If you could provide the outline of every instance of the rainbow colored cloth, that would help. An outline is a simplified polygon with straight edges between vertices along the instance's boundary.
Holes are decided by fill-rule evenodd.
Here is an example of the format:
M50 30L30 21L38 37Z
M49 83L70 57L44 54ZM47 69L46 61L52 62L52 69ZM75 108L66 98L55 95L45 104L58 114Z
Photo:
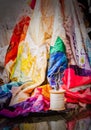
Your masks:
M71 0L42 0L32 0L33 3L30 4L33 13L32 17L28 16L23 16L20 20L16 25L14 29L8 49L6 54L5 61L5 67L8 73L10 83L0 86L0 115L3 115L12 118L20 115L24 116L32 112L36 112L45 111L49 110L50 104L50 92L49 94L50 89L55 88L58 82L59 88L62 88L66 90L65 96L66 102L77 103L81 102L82 103L91 104L91 88L85 87L85 85L91 84L91 43L89 38L86 32L86 29L81 15L81 11L79 11L79 7L77 1ZM75 93L72 89L76 89Z

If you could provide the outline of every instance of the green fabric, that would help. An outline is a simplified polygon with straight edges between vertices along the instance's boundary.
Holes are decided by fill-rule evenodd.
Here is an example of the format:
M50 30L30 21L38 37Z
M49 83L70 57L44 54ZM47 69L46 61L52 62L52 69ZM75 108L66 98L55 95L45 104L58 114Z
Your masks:
M65 46L61 38L59 37L57 37L57 39L54 45L55 46L50 46L50 54L57 52L64 52L65 54L66 50Z

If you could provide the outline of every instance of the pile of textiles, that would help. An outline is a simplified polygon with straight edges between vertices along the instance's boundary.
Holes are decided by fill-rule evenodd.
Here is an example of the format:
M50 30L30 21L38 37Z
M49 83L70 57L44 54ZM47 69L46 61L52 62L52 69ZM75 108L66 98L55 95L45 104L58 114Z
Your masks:
M52 89L64 89L66 90L65 94L66 102L76 103L80 103L91 104L91 91L90 87L91 81L91 42L86 29L83 18L83 12L81 12L78 2L75 0L36 0L32 0L29 4L32 11L31 16L25 15L18 21L14 29L7 51L5 58L5 68L7 71L9 78L9 83L5 84L0 87L0 114L9 117L15 117L21 115L26 115L31 112L45 111L49 110L50 104L50 95L49 91Z

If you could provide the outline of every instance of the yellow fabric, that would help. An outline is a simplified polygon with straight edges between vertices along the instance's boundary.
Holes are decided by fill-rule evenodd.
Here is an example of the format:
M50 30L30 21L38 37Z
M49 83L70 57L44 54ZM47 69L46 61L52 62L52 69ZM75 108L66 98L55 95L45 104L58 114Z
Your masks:
M63 41L65 41L65 32L63 26L63 20L62 15L60 10L61 8L61 4L60 6L59 0L36 0L36 3L30 23L28 28L27 33L24 40L19 43L18 49L18 53L16 58L14 62L12 63L11 61L6 65L10 73L10 77L11 81L20 81L25 83L21 86L20 87L21 90L17 93L12 101L11 105L17 103L15 102L20 102L27 99L30 95L33 89L40 86L44 82L46 77L47 61L49 55L49 51L50 45L52 45L54 44L57 37L60 36ZM49 88L44 87L43 94L46 96L44 97L48 97L50 95L47 93L45 93L45 88L46 90L48 89L49 91ZM22 34L21 41L23 36Z

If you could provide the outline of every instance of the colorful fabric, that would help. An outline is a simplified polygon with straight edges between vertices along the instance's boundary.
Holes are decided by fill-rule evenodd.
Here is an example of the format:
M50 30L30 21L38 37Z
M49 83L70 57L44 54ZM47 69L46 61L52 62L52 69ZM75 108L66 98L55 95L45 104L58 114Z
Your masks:
M91 82L91 69L89 60L88 53L84 47L84 44L86 44L86 37L88 40L88 38L85 26L83 20L80 20L81 25L80 23L79 25L79 19L83 19L82 18L82 16L80 16L81 17L79 18L78 18L79 16L77 16L80 14L81 15L81 13L80 9L79 8L78 3L73 0L71 0L69 5L67 4L67 0L64 1L65 9L64 7L65 22L65 26L64 24L65 28L67 37L69 40L70 47L67 56L69 63L68 61L68 66L67 70L65 70L64 74L63 81L66 87L70 89L72 87L72 83L73 83L73 87L76 87L81 85L90 84ZM76 82L77 80L75 79L79 78L81 82ZM78 10L80 13L78 14ZM70 67L75 66L72 68ZM84 36L83 34L84 31ZM83 29L82 27L83 25ZM80 69L80 73L79 71Z
M65 70L64 75L62 79L65 87L68 89L69 89L82 86L83 85L91 84L91 76L85 76L76 74L74 69L73 68L69 68ZM72 75L69 75L70 74ZM78 82L79 81L81 82Z
M1 86L0 87L0 109L7 108L9 105L11 101L12 95L13 97L12 92L12 87L14 90L15 86L17 89L21 84L22 86L22 83L14 82L10 82L12 83L5 84Z
M1 110L0 111L0 115L4 115L4 116L12 118L14 117L21 116L19 115L25 116L31 112L37 112L44 111L44 112L48 110L49 110L50 104L50 99L49 90L51 90L50 86L48 85L44 85L46 86L43 86L36 88L35 89L32 96L25 101L22 102L14 105L10 107L6 106L8 107Z
M15 29L14 29L12 37L7 51L5 59L5 65L10 61L14 61L17 55L18 47L19 43L25 39L25 34L26 36L27 29L29 25L30 19L28 16L23 17L21 20L20 20L18 24L16 24Z
M65 98L66 96L66 102L70 103L68 102L73 103L81 103L79 102L86 104L91 104L91 89L89 88L88 88L84 90L80 90L76 92L72 92L68 90L66 90Z
M67 58L65 54L66 51L65 46L63 42L60 38L61 37L58 37L53 47L52 45L50 48L50 56L48 66L48 70L47 74L48 80L50 84L52 87L53 88L58 89L57 87L57 83L58 85L62 84L62 79L64 70L67 68Z
M90 46L91 42L87 34L86 30L78 3L74 0L38 0L34 0L32 13L31 19L29 16L24 16L15 27L6 55L5 60L5 67L7 71L9 77L9 81L11 84L16 81L16 83L22 83L17 86L15 85L8 86L8 85L1 87L1 95L11 93L13 98L9 97L8 107L1 109L0 114L10 117L15 117L21 115L25 115L30 112L34 112L45 111L49 109L49 103L50 105L49 96L50 98L49 91L50 89L57 85L66 90L66 95L67 102L80 103L78 102L87 103L91 103L91 96L90 89L85 88L85 90L80 92L73 92L72 89L75 88L79 88L83 89L85 85L91 84L91 61L90 53L91 51ZM48 87L47 84L51 84Z

